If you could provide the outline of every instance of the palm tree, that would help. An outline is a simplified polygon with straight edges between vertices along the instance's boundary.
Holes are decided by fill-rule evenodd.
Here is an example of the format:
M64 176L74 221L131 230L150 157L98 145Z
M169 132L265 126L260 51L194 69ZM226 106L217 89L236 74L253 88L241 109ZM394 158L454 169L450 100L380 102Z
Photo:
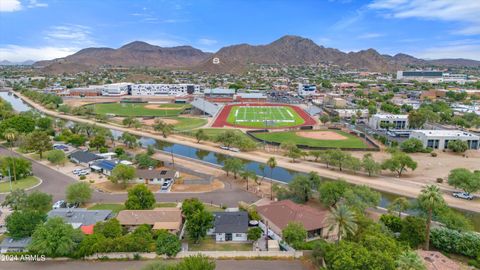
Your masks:
M277 163L275 157L270 157L267 162L268 167L269 165L270 171L270 180L271 178L270 187L270 192L271 198L269 199L273 200L273 170L277 165Z
M354 213L347 206L343 204L339 204L334 208L332 207L329 214L326 219L326 223L329 227L329 231L334 231L332 230L338 229L337 238L337 245L341 240L341 238L349 233L352 234L357 230L357 220Z
M240 173L240 177L246 181L246 188L248 192L249 188L248 181L251 174L251 172L246 170L245 171L241 171Z
M9 142L11 151L13 156L13 149L14 143L17 139L18 135L18 132L15 130L11 128L9 128L4 132L4 136L7 141ZM16 157L12 156L13 174L14 179L15 183L17 179L16 176L16 169L15 158ZM10 180L11 182L11 179Z
M427 212L426 235L425 250L429 250L430 229L433 211L444 206L445 202L441 194L438 186L434 185L428 185L423 189L417 199L420 206L423 210Z
M390 211L394 211L398 212L398 215L401 219L401 216L402 212L406 211L410 206L410 202L404 197L399 197L395 199L394 199L387 209Z

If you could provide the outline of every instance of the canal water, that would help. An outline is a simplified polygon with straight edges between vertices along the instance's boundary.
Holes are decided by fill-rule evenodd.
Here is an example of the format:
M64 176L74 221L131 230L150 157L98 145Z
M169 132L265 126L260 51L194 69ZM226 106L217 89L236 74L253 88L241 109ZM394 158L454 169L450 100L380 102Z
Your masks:
M184 145L166 142L147 137L140 137L139 141L144 148L150 145L159 150L181 156L199 160L216 165L223 166L224 161L229 158L229 156ZM301 173L280 167L276 167L271 172L270 169L267 165L265 171L265 176L279 182L288 183L294 178L294 176ZM6 92L0 92L0 97L6 100L12 104L15 110L20 111L27 111L32 108L19 98ZM468 211L454 209L472 220L476 231L480 231L480 214ZM380 191L381 197L381 201L379 206L385 208L396 198L400 196L398 195ZM247 170L255 171L259 175L263 174L259 167L260 163L243 159L243 161ZM123 132L111 129L113 136L117 139L122 136ZM328 181L332 179L327 179L323 178ZM412 202L415 200L411 198Z

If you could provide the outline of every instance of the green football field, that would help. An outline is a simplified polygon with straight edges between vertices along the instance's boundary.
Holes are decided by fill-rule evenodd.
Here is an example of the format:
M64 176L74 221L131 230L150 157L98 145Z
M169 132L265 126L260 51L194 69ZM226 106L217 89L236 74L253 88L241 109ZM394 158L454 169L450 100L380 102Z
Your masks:
M297 114L293 109L287 106L233 106L227 118L227 122L232 125L246 127L263 128L296 126L304 123L304 119Z
M178 116L180 114L187 108L191 105L185 104L177 104L171 103L163 104L141 103L104 103L100 104L88 105L93 106L96 114L114 114L118 116L132 116L136 117L145 116L168 117Z

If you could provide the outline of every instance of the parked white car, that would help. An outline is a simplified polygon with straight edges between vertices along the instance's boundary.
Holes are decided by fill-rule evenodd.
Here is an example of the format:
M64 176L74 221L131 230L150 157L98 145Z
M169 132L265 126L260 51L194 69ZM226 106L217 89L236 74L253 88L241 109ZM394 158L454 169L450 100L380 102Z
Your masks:
M67 204L64 200L60 200L56 202L55 202L52 207L52 209L55 209L64 208L68 205Z
M474 196L469 193L465 192L453 192L453 194L452 194L454 197L468 200L473 200Z

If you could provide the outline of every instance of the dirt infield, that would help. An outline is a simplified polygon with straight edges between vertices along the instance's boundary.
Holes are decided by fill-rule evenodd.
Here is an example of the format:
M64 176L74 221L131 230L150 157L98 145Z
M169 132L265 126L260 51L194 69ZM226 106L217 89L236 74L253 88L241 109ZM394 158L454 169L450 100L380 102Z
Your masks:
M282 104L260 103L243 103L239 104L231 104L225 105L221 112L217 116L212 125L212 127L225 127L223 126L236 127L245 128L244 126L238 125L233 125L227 122L227 119L231 111L234 106L247 106L251 105L256 106L280 106L289 107L295 111L304 121L304 123L300 125L294 126L290 126L287 128L291 128L303 126L311 126L316 125L316 121L307 113L299 107L287 104ZM275 129L276 127L270 127L267 129ZM277 127L279 128L286 128L284 127Z
M299 131L301 132L296 132L296 135L301 137L319 140L347 140L348 138L342 135L335 132L329 131L309 131L307 132L303 131Z
M178 110L182 108L168 107L161 107L161 104L148 104L143 107L147 109L162 110Z

